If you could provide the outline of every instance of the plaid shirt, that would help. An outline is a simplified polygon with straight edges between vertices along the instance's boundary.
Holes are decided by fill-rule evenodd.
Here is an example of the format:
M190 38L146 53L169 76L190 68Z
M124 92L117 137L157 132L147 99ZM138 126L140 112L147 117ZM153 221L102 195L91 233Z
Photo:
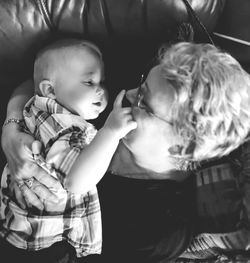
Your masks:
M85 194L73 194L66 190L54 191L59 198L59 203L49 211L43 211L42 214L34 211L27 211L20 208L8 194L9 173L7 165L2 175L1 187L0 220L1 220L0 235L13 245L19 248L30 250L39 250L50 246L54 243L62 240L66 240L75 247L76 251L78 257L101 253L102 237L101 215L98 195L96 187ZM26 105L24 111L24 116L26 125L29 131L35 138L43 143L44 155L44 164L53 168L54 173L63 185L72 165L79 155L82 149L91 142L97 132L92 125L79 116L74 115L61 106L55 100L34 96Z

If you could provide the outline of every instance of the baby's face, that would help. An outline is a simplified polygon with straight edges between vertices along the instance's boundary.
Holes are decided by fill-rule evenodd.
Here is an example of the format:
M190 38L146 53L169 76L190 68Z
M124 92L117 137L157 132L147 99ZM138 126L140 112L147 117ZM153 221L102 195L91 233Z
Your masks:
M79 49L71 52L64 64L59 66L60 67L56 72L56 78L54 90L57 101L72 112L81 116L87 120L97 118L102 111L107 107L107 93L103 86L104 74L103 63L99 56L91 52L87 49Z

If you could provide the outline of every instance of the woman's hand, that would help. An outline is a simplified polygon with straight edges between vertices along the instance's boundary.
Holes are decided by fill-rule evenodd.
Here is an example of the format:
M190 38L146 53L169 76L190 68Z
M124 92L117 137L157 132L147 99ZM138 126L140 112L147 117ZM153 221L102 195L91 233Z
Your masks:
M33 137L25 133L21 132L18 125L14 123L11 123L3 127L2 137L1 139L2 147L7 159L12 179L10 186L10 192L22 208L27 208L36 207L39 211L52 209L58 201L56 195L49 189L62 189L61 183L48 174L34 162L32 149L36 154L40 154L40 149L37 148L38 144ZM24 183L31 178L34 178L31 185Z
M35 171L36 167L35 163L31 161L32 157L32 153L30 149L34 138L26 133L21 132L18 124L14 123L10 123L3 127L1 140L2 148L5 154L12 179L10 186L10 190L13 195L18 203L22 208L29 206L29 198L27 201L26 199L21 190L21 189L25 190L25 186L19 188L19 185L22 185L24 181L32 177ZM43 209L43 207L35 202L36 206Z
M52 212L58 210L57 205L59 201L59 197L54 193L63 190L61 183L55 178L49 174L43 169L37 165L35 165L34 174L32 178L32 183L30 184L23 183L19 184L18 189L22 195L26 203L28 208L34 207L41 211L43 210Z
M21 131L19 125L15 123L11 123L3 127L1 140L2 148L5 154L8 164L9 169L12 175L17 183L21 183L23 180L28 179L33 176L33 172L32 172L36 165L32 161L32 155L31 146L34 140L34 138L30 135Z

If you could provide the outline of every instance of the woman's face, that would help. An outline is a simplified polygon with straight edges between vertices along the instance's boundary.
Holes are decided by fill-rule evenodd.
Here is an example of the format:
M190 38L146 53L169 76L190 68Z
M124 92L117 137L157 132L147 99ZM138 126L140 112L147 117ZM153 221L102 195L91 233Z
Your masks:
M144 168L147 163L155 163L160 162L169 155L168 149L174 144L178 144L178 140L174 134L171 123L171 109L175 95L174 87L162 76L161 65L159 65L151 69L144 83L142 83L140 87L136 89L128 90L126 96L132 106L132 114L134 119L137 123L137 128L129 133L123 140L124 144L126 145L136 158L140 159L140 162L144 162Z

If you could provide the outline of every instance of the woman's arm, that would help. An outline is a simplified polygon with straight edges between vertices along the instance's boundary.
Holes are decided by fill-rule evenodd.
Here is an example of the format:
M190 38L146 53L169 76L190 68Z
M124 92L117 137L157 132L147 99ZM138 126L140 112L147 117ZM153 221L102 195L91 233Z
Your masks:
M10 122L9 124L3 126L1 140L2 148L5 154L12 177L11 188L10 190L17 201L22 208L34 206L40 210L46 209L46 205L41 201L45 199L48 200L47 204L51 203L55 204L57 201L54 194L48 189L52 186L61 187L60 183L58 182L48 174L34 162L32 154L32 146L35 142L33 137L26 133L22 132L20 125L14 122ZM23 119L23 107L33 94L33 81L29 80L20 85L13 93L7 107L7 111L6 120L12 119ZM22 181L34 177L36 178L31 189ZM37 147L33 147L34 151Z
M6 119L11 118L22 118L22 116L23 108L26 102L32 97L34 92L33 86L33 82L32 80L28 80L24 82L21 85L16 88L11 96L10 100L8 103L7 108L7 112Z
M34 140L30 135L21 132L20 124L13 122L11 122L3 126L1 140L1 145L7 159L9 168L11 173L18 182L24 179L27 179L27 169L29 169L27 163L23 161L31 158L31 145ZM11 119L22 120L24 115L22 114L24 105L33 94L33 84L31 80L28 80L20 85L13 93L7 106L7 113L5 122Z

